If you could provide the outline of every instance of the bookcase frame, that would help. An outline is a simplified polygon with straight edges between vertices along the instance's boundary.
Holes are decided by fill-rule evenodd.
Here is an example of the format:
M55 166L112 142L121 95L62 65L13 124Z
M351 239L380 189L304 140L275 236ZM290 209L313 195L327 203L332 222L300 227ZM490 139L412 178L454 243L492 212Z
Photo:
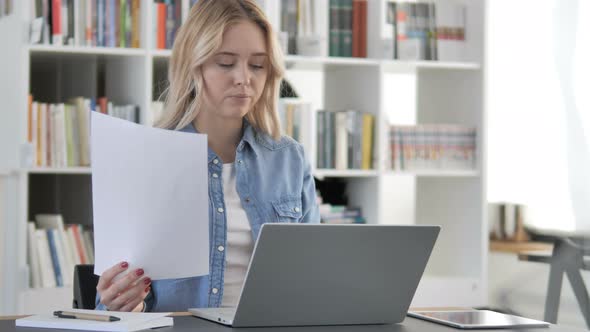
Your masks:
M467 29L468 33L467 62L403 61L375 58L381 43L376 32L384 28L378 19L368 19L368 59L320 57L286 55L287 77L302 98L311 101L314 110L354 109L376 115L373 170L348 170L316 169L316 144L306 147L315 178L341 178L346 181L349 204L361 207L368 223L405 224L439 224L443 229L412 304L416 307L437 306L479 306L487 304L487 255L488 249L486 203L486 121L484 88L486 0L436 0L460 2L467 6ZM67 66L78 61L83 64L73 68L79 70L86 64L107 63L107 96L117 102L139 104L141 123L147 123L150 104L157 96L152 95L156 66L167 62L171 54L169 50L152 50L152 7L141 1L141 49L28 45L29 1L15 1L14 14L0 19L0 38L5 45L0 63L0 88L3 104L0 108L0 255L0 290L0 314L37 312L71 305L71 288L29 289L26 247L26 223L29 219L29 178L33 175L91 176L91 168L24 168L22 162L27 132L27 97L33 87L30 81L33 60L61 61ZM453 123L477 127L477 168L473 170L392 171L388 167L389 124L422 124L427 123ZM410 77L413 106L399 111L401 117L391 116L391 112L397 115L396 92L389 89L389 82L402 77ZM275 27L280 19L280 2L266 0L265 9ZM384 7L384 0L369 0L369 15L379 14ZM310 125L315 133L316 117L313 111ZM320 89L306 82L321 81Z

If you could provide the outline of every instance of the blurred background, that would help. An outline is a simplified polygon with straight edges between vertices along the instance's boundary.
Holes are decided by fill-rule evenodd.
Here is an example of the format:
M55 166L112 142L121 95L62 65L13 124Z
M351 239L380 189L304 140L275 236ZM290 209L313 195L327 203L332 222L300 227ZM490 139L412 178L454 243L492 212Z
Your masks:
M590 2L577 0L258 0L277 33L285 56L286 75L278 105L284 133L303 143L315 178L323 223L412 224L437 224L443 228L411 307L466 307L487 308L574 326L590 327L590 308L585 284L588 266L583 258L590 250L585 238L590 232L590 148L590 94L586 92L590 80L590 44ZM88 124L90 112L100 112L150 127L163 111L168 66L175 35L196 0L0 0L0 39L5 47L0 57L0 193L0 314L34 313L72 304L74 266L93 263L91 167Z

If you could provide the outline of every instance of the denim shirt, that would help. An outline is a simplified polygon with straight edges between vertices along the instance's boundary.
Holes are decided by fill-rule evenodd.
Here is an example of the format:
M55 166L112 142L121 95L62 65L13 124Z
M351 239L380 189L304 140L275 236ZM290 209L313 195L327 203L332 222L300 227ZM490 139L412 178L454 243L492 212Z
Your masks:
M316 197L314 180L309 164L305 159L303 147L289 136L276 141L269 136L258 131L244 120L243 136L237 148L235 160L236 172L236 188L251 227L253 240L256 242L262 223L319 223L320 218ZM219 307L223 296L227 223L222 184L222 160L209 148L208 153L209 197L209 236L210 240L209 275L189 278L158 280L152 281L151 290L145 300L145 311L184 311L193 307ZM191 133L197 133L193 125L189 125L179 131ZM105 309L104 305L100 304L97 295L97 310ZM178 262L183 265L191 262Z

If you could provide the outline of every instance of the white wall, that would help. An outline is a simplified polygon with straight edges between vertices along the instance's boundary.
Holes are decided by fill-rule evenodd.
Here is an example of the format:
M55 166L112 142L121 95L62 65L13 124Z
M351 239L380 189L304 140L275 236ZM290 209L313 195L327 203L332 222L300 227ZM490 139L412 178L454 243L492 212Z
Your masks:
M487 60L488 64L487 99L489 143L488 166L488 196L490 201L509 201L527 204L531 213L528 222L538 227L569 229L590 229L590 115L590 95L587 90L590 85L590 40L587 33L590 29L590 2L577 0L489 0ZM543 319L549 269L547 264L519 262L515 255L493 253L489 259L489 297L491 306L512 310L532 318ZM558 323L586 327L567 278L564 279ZM586 284L590 285L589 273L583 273Z
M588 1L566 0L489 0L488 41L488 112L489 116L488 195L490 201L511 201L527 204L531 213L530 222L538 227L557 228L569 230L576 228L590 228L590 206L585 202L590 196L590 156L590 95L586 92L590 82L590 68L587 60L590 56L590 41L587 37L590 17L590 5Z

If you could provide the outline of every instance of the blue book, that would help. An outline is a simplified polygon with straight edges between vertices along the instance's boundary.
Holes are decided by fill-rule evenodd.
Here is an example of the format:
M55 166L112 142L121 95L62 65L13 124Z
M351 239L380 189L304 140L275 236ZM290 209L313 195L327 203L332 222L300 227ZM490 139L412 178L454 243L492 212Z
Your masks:
M97 0L97 46L105 47L105 0Z
M106 19L108 19L108 31L106 41L107 47L116 47L116 24L117 24L116 20L118 19L116 15L116 4L115 0L109 0L108 7L108 11Z
M55 236L54 229L47 229L46 231L52 260L56 281L57 286L62 287L64 286L57 252L56 241L58 240Z

